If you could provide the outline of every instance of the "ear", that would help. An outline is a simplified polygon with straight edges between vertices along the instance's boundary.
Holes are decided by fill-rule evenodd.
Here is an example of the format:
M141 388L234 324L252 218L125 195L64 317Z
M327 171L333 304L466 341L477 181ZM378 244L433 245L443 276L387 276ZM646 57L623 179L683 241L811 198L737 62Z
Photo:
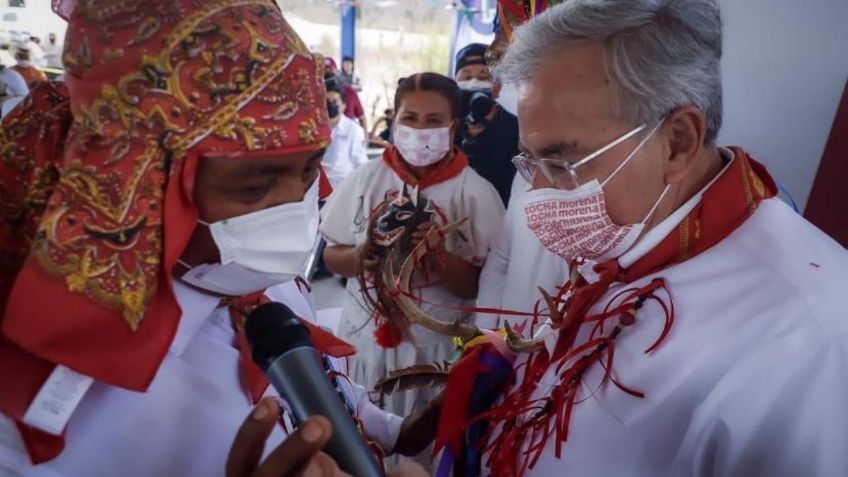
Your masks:
M704 140L706 133L706 119L704 113L692 105L674 109L667 117L661 129L661 134L667 139L668 159L665 165L665 179L667 184L678 184L685 177L704 147Z

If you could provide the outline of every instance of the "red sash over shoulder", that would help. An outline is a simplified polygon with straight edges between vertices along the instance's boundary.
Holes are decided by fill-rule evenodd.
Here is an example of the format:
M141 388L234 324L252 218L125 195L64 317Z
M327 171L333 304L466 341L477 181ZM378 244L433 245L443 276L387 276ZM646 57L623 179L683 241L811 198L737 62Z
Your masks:
M604 379L624 392L642 398L643 393L617 381L612 370L616 339L627 339L623 331L638 319L638 312L647 301L655 301L665 313L665 327L654 343L647 346L646 354L655 351L667 337L674 321L674 305L661 274L662 270L700 254L726 238L752 215L761 201L776 196L777 188L765 168L741 149L733 148L734 159L704 193L699 204L652 250L627 269L622 269L617 260L596 265L597 281L590 283L576 273L574 281L563 286L557 298L565 311L558 328L557 342L551 355L545 350L534 353L523 366L523 375L498 404L486 411L448 422L442 419L438 442L456 452L460 444L454 440L472 423L481 420L490 422L487 447L476 451L488 453L487 467L493 476L520 476L533 467L553 438L555 455L560 457L568 437L569 425L575 408L584 373L594 366L602 366ZM453 367L464 374L463 380L449 379L444 407L469 409L472 376L467 375L475 366L463 366L463 360L478 360L480 354L472 352ZM614 282L627 284L659 272L660 276L640 288L627 288L604 305L602 311L590 314ZM554 367L560 382L546 396L534 397L541 379ZM650 356L645 356L644 366L650 366ZM586 336L586 341L577 342L577 336ZM577 333L587 325L589 333ZM452 389L449 383L463 381Z

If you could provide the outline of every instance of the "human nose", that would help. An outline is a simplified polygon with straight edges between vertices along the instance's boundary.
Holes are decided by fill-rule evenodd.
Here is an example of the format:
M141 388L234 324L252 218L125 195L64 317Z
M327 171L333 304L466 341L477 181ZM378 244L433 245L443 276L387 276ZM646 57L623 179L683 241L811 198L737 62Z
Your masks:
M531 184L531 190L541 189L548 188L555 188L554 184L549 181L545 174L537 168L534 173L532 179Z

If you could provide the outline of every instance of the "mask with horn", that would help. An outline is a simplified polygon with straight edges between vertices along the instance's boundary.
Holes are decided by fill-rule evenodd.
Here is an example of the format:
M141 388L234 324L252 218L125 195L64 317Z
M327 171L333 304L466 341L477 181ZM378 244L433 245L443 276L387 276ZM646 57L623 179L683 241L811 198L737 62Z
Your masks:
M375 333L378 344L384 347L395 347L407 334L408 322L389 293L388 288L384 281L385 273L369 273L364 262L368 260L377 260L377 271L381 270L387 266L387 260L391 252L408 256L412 249L412 234L421 224L432 220L435 212L430 200L421 194L417 187L410 190L405 184L400 194L395 199L387 199L372 212L365 247L366 252L360 255L357 276L364 301L378 325Z

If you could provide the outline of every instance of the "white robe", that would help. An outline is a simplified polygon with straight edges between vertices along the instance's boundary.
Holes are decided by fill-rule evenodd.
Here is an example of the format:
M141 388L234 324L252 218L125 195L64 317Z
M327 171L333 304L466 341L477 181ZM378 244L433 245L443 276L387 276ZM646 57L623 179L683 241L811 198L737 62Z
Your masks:
M480 277L478 303L479 307L524 312L533 312L535 306L542 296L536 287L542 287L547 290L554 291L568 280L568 268L564 261L543 247L534 234L527 226L521 197L530 188L520 174L516 174L513 181L510 204L505 214L503 226L494 240ZM475 322L480 328L496 329L501 326L504 320L514 325L529 319L521 317L483 313L475 313ZM546 308L543 301L539 305L540 311L544 312Z
M650 301L638 312L636 324L626 329L616 341L614 372L620 383L646 393L645 399L634 398L609 384L575 407L562 459L555 458L553 437L547 444L542 458L527 476L766 477L832 477L848 475L848 330L848 252L777 199L763 201L754 214L720 243L689 260L630 284L626 288L644 286L654 277L665 278L675 303L676 319L668 339L650 356L643 352L660 334L664 318L658 306ZM700 198L696 198L651 231L620 262L626 267L654 247ZM534 397L546 395L558 380L552 368L545 376ZM596 390L603 371L597 365L585 377L586 389ZM596 313L622 286L614 286L591 312Z
M253 408L239 377L239 351L232 345L235 336L227 308L218 308L219 298L201 293L175 281L175 291L183 313L176 336L167 355L146 393L130 391L99 382L93 384L72 416L68 425L65 448L57 459L32 467L13 422L0 414L0 476L79 477L222 476L227 455L238 428ZM366 389L341 380L344 392L355 405L369 435L390 452L398 438L402 418L381 411L368 401ZM299 316L314 323L315 313L311 298L302 294L293 281L267 290L266 295L273 300L285 303ZM282 426L276 426L266 444L266 455L286 438ZM335 368L344 371L344 360L332 360ZM266 395L278 395L270 385Z
M369 160L366 151L366 135L359 123L341 114L340 121L332 130L332 140L325 152L322 163L325 173L333 188L337 188L343 180Z
M347 282L347 298L341 315L340 336L355 345L358 353L350 360L350 378L370 388L390 371L418 364L431 364L449 359L454 349L451 338L416 326L410 330L415 343L404 342L394 349L385 349L376 344L374 336L374 324L361 296L357 279L353 278ZM465 218L469 219L459 230L446 237L445 249L477 265L482 265L488 252L490 240L499 230L503 214L503 205L494 187L470 168L466 168L456 176L421 190L439 209L435 221L444 224ZM358 246L366 241L369 214L390 194L396 194L404 188L401 178L380 159L369 162L351 175L335 190L322 210L321 232L330 245ZM472 307L475 302L457 297L434 279L427 283L417 274L412 285L425 302L420 306L423 311L446 322L469 319L471 313L458 311L456 307ZM386 397L383 402L384 408L400 415L407 415L426 404L439 391L420 388ZM417 459L423 464L429 464L430 454L426 451Z

